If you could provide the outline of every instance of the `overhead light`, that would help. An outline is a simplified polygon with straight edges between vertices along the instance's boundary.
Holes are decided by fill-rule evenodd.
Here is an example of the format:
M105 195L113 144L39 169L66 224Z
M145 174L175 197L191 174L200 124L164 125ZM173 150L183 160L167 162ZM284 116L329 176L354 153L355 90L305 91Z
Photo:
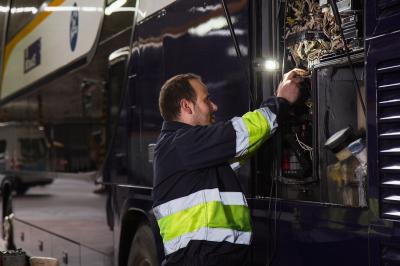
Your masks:
M21 7L17 8L13 7L14 8L10 8L12 9L10 10L12 14L19 13L31 13L36 14L38 10L36 9L38 8L32 7Z
M124 5L127 1L128 0L117 0L111 4L107 7L106 7L105 11L105 15L109 15L116 11L116 10Z
M42 9L46 12L66 12L75 11L79 11L79 7L75 6L46 6Z
M7 13L10 11L10 7L6 6L0 6L0 12Z

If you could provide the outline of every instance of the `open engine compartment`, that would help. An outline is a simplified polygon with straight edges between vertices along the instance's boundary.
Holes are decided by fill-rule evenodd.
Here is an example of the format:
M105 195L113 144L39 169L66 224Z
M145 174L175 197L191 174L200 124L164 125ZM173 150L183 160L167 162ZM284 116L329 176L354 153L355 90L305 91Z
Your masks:
M366 196L367 191L366 134L366 123L364 81L363 23L362 16L363 4L359 1L336 1L336 5L333 9L331 5L336 0L286 0L282 5L279 15L280 41L283 47L280 51L283 73L295 67L307 69L309 74L301 88L301 97L292 107L290 114L285 119L285 124L280 126L276 135L267 144L256 161L262 177L257 181L264 186L258 186L255 192L258 197L276 197L294 200L316 201L355 207L367 207Z

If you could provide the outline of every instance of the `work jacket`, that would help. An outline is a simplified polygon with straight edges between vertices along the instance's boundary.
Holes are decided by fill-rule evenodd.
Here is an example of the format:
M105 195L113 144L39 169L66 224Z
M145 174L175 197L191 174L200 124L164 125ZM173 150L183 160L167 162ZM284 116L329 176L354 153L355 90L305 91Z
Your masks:
M264 107L247 113L241 117L236 117L227 122L220 122L207 126L193 126L179 122L164 122L155 148L154 169L153 210L157 220L164 247L165 257L164 265L244 265L244 260L251 241L252 229L249 209L238 179L232 167L239 165L241 161L258 148L262 143L277 127L276 116L276 106L273 108Z

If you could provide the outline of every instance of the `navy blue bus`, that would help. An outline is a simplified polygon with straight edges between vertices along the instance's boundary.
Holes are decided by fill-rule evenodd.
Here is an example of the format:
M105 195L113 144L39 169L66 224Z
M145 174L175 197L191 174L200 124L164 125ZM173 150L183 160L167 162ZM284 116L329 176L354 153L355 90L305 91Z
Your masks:
M39 79L15 85L3 78L1 96L4 108L11 108L18 99L38 103L39 115L30 117L61 132L72 132L78 128L87 139L96 132L105 136L102 159L93 160L94 145L74 145L81 140L71 138L63 149L53 149L54 171L68 171L99 170L101 181L107 192L106 206L108 227L112 230L113 246L113 265L160 265L164 257L162 244L152 212L152 199L154 146L163 122L158 109L158 93L164 81L176 74L192 72L201 76L214 102L218 104L217 121L224 121L257 107L265 99L272 96L284 72L296 67L309 69L310 75L301 87L301 99L293 107L284 124L238 172L252 215L254 233L250 265L400 265L400 244L398 231L400 215L400 126L399 59L396 52L400 47L400 2L391 0L350 1L328 0L221 0L99 1L98 5L77 1L73 4L55 0L45 2L49 13L58 6L68 8L69 38L66 43L68 53L52 71L43 69ZM7 77L12 59L19 41L28 39L23 74L28 75L41 67L37 49L40 42L45 46L47 40L32 37L21 27L13 33L8 33L3 61L3 76ZM80 114L72 107L67 117L58 113L40 115L40 108L48 108L55 99L53 87L59 86L67 100L72 90L82 108ZM78 31L85 21L84 12L93 12L92 23L96 25L98 34L91 36L89 30ZM78 45L82 35L93 41L85 48ZM96 94L106 104L96 107ZM83 147L72 153L68 147ZM41 6L33 21L41 16ZM60 157L70 163L59 163ZM74 123L66 123L73 116Z

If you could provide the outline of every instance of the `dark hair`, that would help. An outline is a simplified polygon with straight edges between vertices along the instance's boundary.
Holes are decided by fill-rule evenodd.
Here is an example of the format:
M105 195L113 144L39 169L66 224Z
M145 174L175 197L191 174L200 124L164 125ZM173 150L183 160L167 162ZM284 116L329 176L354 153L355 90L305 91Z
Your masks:
M162 87L160 92L159 99L159 107L161 115L166 121L173 121L179 116L180 112L180 101L183 99L187 99L194 103L196 102L196 94L189 81L195 79L201 80L200 76L190 73L185 74L180 74L173 77L166 81Z

